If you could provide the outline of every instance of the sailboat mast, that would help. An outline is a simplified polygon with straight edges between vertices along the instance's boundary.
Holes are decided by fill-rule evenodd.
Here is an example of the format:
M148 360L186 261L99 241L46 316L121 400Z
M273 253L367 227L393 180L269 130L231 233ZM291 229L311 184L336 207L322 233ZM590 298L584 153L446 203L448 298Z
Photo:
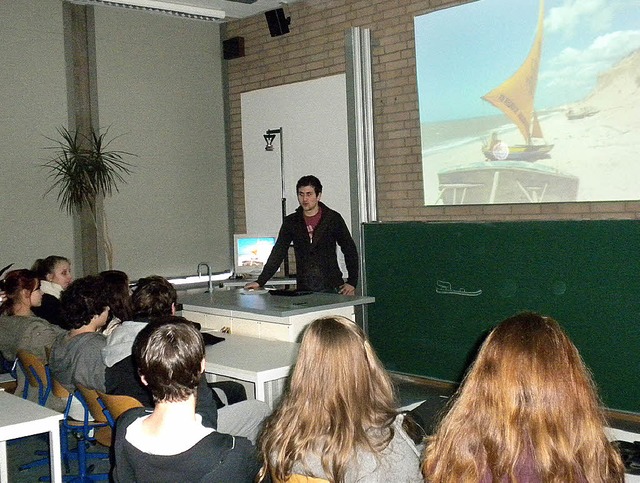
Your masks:
M537 130L542 135L539 124L536 128L537 121L534 110L534 101L537 85L542 46L544 19L544 0L540 0L536 34L531 48L523 63L513 75L499 86L481 97L502 111L519 129L527 144L531 143L532 133L536 138Z

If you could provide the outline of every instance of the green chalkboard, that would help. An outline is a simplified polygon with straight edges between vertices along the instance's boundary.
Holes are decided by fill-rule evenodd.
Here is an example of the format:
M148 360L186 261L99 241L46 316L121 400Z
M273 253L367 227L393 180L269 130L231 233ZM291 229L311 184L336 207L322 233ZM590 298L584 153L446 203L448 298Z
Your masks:
M553 317L564 327L592 371L605 405L611 409L640 413L640 221L630 220L601 221L561 221L482 223L370 223L364 225L364 252L366 272L366 293L377 300L368 309L369 337L386 367L392 371L459 383L485 334L503 319L520 311L529 310Z

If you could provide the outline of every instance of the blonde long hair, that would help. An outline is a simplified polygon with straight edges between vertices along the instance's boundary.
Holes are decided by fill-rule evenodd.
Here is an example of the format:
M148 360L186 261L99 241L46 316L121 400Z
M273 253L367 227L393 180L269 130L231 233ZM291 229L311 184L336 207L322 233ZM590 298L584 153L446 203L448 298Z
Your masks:
M482 481L484 477L515 482L518 465L530 460L541 481L563 483L586 481L591 483L624 481L624 470L620 457L608 441L604 432L605 421L594 383L576 348L554 319L531 313L523 313L507 319L497 326L484 342L476 359L435 434L429 439L422 470L425 479L432 483Z
M279 406L267 420L259 443L263 464L258 480L262 480L270 472L283 481L290 475L294 462L304 462L307 455L318 454L324 470L332 482L343 482L349 461L357 448L378 452L386 448L394 434L391 426L396 416L394 391L392 382L360 328L350 320L337 316L318 319L312 322L305 331L296 364L291 377L290 387ZM366 431L371 428L382 428L383 437L374 437Z

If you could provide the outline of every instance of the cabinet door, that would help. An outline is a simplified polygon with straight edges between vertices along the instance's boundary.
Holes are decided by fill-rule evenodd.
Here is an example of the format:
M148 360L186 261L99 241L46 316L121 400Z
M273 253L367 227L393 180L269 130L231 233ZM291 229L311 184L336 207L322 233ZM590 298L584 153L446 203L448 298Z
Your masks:
M259 322L260 326L260 338L265 339L277 340L286 341L295 341L291 337L291 326L287 324L282 324L266 322Z
M232 323L231 318L227 316L216 315L190 311L182 311L182 316L188 320L198 323L202 326L202 329L220 331L224 327L231 327Z
M291 341L291 327L287 324L281 324L261 321L257 321L241 318L234 317L232 324L232 333L242 335L266 339L287 341Z
M255 337L260 337L260 323L256 321L245 319L233 317L231 329L233 334Z

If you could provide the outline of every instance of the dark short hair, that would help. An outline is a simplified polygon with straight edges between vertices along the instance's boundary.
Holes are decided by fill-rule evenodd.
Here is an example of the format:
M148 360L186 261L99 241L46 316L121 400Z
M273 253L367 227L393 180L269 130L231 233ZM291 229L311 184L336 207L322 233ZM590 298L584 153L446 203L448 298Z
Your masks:
M153 275L138 280L136 288L132 295L132 306L134 319L166 316L171 314L171 306L177 302L177 293L174 287L168 280L161 276Z
M296 185L296 192L302 187L311 186L315 189L316 196L322 193L322 185L319 179L312 175L308 175L301 177L298 181Z
M104 294L104 282L99 276L90 275L73 281L61 294L60 300L63 327L67 329L76 329L89 324L94 315L100 315L108 304L105 299Z
M203 338L197 328L190 322L182 317L174 316L161 317L146 325L139 333L134 342L133 353L138 369L139 374L144 377L150 391L155 402L163 401L168 402L183 401L196 392L201 376L201 363L205 354Z

